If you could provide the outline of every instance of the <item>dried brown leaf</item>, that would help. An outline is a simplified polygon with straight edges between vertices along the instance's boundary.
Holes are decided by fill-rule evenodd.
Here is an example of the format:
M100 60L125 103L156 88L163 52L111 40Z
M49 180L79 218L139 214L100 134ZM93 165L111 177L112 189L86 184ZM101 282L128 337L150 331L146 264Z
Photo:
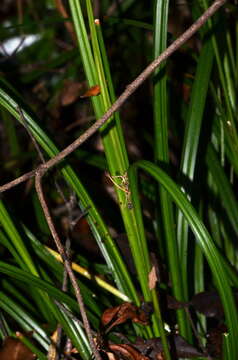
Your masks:
M165 360L165 358L163 352L159 353L158 353L156 357L156 360Z
M105 310L101 317L101 322L103 326L104 326L108 325L117 314L118 313L120 308L121 308L121 305L119 305L119 306L107 309L108 310Z
M109 360L117 360L117 358L115 354L111 352L107 352L106 350L106 353L108 357Z
M149 321L149 314L131 303L126 302L121 305L116 307L110 308L104 311L101 318L101 322L103 326L108 326L111 322L111 324L108 330L115 326L123 323L128 320L132 320L133 322L142 324L143 325L148 325Z
M148 276L149 286L149 288L150 290L155 289L157 281L158 281L156 270L155 266L153 265L151 270Z
M96 85L87 90L84 94L79 97L84 98L85 98L93 96L96 96L100 94L101 90L99 85Z
M30 349L18 339L11 337L6 337L3 344L2 348L0 350L0 359L3 360L34 360L36 357L36 355L32 353Z
M58 334L59 334L57 330L57 328L52 335L51 337L51 341L52 341L49 347L48 353L47 356L47 360L56 360L57 358L57 351L56 346L58 338Z
M150 359L146 356L145 356L140 352L134 348L133 347L133 346L126 344L111 344L110 346L109 344L109 349L117 353L121 354L121 357L126 358L129 360L148 360Z

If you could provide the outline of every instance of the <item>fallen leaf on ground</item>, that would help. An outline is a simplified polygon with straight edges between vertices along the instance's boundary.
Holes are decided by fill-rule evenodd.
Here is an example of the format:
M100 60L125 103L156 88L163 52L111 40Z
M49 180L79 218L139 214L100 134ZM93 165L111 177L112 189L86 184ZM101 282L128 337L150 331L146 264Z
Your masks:
M110 324L110 326L108 330L112 328L117 325L121 324L128 320L132 320L133 322L138 323L144 325L148 325L149 323L149 314L131 303L126 302L116 307L110 308L104 311L101 318L101 322L103 326L106 326Z
M131 360L149 360L149 358L148 357L143 355L142 353L138 351L130 345L128 344L110 344L112 345L108 345L109 349L121 355L120 358L125 358Z
M184 338L179 335L169 335L167 338L171 351L179 358L186 358L207 357L195 347L189 344ZM147 355L151 359L156 359L158 354L162 353L163 349L162 343L160 338L153 338L145 340L143 339L138 339L133 345L137 350Z
M3 360L32 360L36 359L36 355L33 353L31 351L27 346L18 339L9 336L5 338L2 348L0 350L0 359Z

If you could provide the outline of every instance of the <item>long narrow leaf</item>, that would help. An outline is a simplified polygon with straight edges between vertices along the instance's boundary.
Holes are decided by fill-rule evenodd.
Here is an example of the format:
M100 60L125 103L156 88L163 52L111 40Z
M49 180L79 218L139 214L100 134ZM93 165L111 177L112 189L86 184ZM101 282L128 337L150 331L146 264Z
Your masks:
M147 172L164 187L178 207L183 213L192 231L206 258L216 282L217 288L223 304L227 323L230 333L230 348L232 349L233 359L237 358L238 354L237 341L236 339L238 335L237 323L238 319L236 308L228 277L224 267L224 262L221 255L218 251L211 238L209 233L191 204L171 178L162 170L154 164L147 161L139 161L133 165L133 167L140 168Z
M133 299L137 297L134 287L120 255L116 246L110 235L110 234L98 211L86 190L73 170L69 165L65 165L62 169L62 173L67 181L77 194L81 202L82 208L89 207L88 214L89 212L88 220L100 248L115 281L119 289L127 294L127 296ZM9 85L8 83L0 78L0 104L6 109L19 121L21 121L20 115L17 110L17 106L21 106L27 125L30 130L37 141L48 154L51 157L55 156L58 152L57 148L49 138L38 125L34 118L35 117L20 97Z
M196 163L198 159L198 148L201 128L206 101L213 61L213 56L214 58L212 43L211 39L208 39L203 46L201 53L199 57L194 81L192 89L192 93L187 116L186 119L186 126L183 144L183 150L180 168L183 175L190 181L192 187L194 179ZM188 225L184 217L181 212L178 213L177 228L177 237L180 261L181 265L184 294L186 302L188 299L188 270L187 266L188 256ZM189 197L192 201L191 195L189 193Z

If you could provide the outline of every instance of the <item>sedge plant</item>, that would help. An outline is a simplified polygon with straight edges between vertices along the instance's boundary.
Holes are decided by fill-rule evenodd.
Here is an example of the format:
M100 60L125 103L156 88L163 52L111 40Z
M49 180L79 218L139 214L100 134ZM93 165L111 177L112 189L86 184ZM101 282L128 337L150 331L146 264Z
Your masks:
M99 332L100 317L105 309L119 304L124 301L140 306L143 301L152 303L153 309L150 326L124 326L129 337L141 336L145 339L156 337L161 338L165 359L173 359L167 339L167 315L161 307L161 292L163 288L181 302L187 302L195 293L216 288L222 303L227 333L223 335L223 351L225 360L237 359L237 310L231 287L238 287L237 266L237 197L235 192L237 181L237 145L238 27L234 8L229 4L210 19L196 36L196 47L184 47L181 52L188 53L188 65L180 74L179 106L176 111L174 68L182 65L170 58L157 69L149 80L149 91L142 94L149 98L145 103L148 119L143 123L142 136L137 136L150 150L144 156L132 161L127 136L123 126L123 115L116 111L99 131L103 152L99 154L92 149L80 148L51 173L62 181L63 192L67 198L72 191L75 195L77 208L84 213L99 251L101 264L92 262L90 257L79 251L76 244L71 240L74 257L72 267L75 271L94 336ZM36 17L37 5L26 11L18 24L12 19L10 28L3 26L2 33L7 39L8 31L26 34L33 30L43 34L40 42L19 53L19 61L31 61L32 53L42 47L38 60L44 62L44 53L49 55L59 27L70 21L73 25L74 48L60 54L56 49L52 60L45 63L45 72L65 68L64 77L61 72L51 79L49 110L53 106L67 76L78 81L77 76L83 77L89 90L97 85L99 92L84 104L95 122L115 103L120 86L120 72L116 75L109 44L116 36L125 49L126 60L133 69L131 38L136 48L144 40L146 64L159 56L168 45L170 35L168 26L173 4L168 0L154 0L145 12L142 2L125 1L118 7L101 0L100 12L111 15L103 21L94 16L94 1L69 0L66 6L68 17L62 19L52 1L39 5L39 13L45 9L47 15L40 27L30 16ZM0 337L12 336L18 328L23 332L31 331L34 341L23 335L22 340L40 359L46 359L51 345L51 336L59 324L67 337L84 360L90 359L92 352L79 316L79 310L69 283L67 290L61 288L65 271L59 254L49 245L51 236L34 189L29 182L30 195L23 215L20 203L14 208L18 194L16 188L13 201L7 192L2 197L0 205L0 240L2 251L0 270L2 274L0 300ZM27 153L17 134L25 128L37 141L46 160L57 155L61 147L59 139L47 123L43 121L32 103L3 71L0 78L0 98L2 125L11 156L6 158L3 168L4 180L9 180L6 174L16 177L24 172L20 164L36 166L37 152ZM174 328L191 344L201 343L206 347L206 334L210 325L205 316L194 314L192 324L184 309L178 309L169 330ZM95 193L80 168L81 163L99 178L98 173L105 174L113 189L116 216L111 215L109 207L100 205L100 194ZM168 274L169 281L165 282L156 277L153 287L149 282L154 264L152 260L151 249ZM211 5L207 0L191 1L188 8L192 23ZM34 84L46 75L40 67L22 76L20 83L22 87ZM130 253L123 255L110 228L110 221L117 233L121 227L125 234L123 247L129 244ZM65 202L53 186L44 179L43 187L52 204ZM149 220L144 217L146 200L152 204ZM53 30L47 28L51 10L55 13ZM173 140L179 139L178 153L173 153ZM139 103L135 105L138 117L142 108ZM133 272L128 265L128 258L132 258ZM72 236L63 227L62 236ZM172 164L171 157L177 160Z

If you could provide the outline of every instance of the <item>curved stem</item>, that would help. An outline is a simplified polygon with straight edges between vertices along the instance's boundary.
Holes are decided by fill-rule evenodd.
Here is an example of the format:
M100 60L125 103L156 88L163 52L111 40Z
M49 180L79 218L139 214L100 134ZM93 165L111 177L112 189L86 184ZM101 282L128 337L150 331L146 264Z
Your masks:
M35 176L35 186L39 200L41 204L43 211L51 233L60 254L64 263L65 268L68 274L73 287L75 292L76 298L78 303L84 326L86 332L89 340L90 345L96 360L101 360L101 357L96 347L96 345L93 339L92 333L89 322L87 317L86 310L83 300L80 288L77 282L77 280L72 269L71 264L59 237L55 227L47 204L45 198L42 187L42 179L47 169L43 165L36 171Z

